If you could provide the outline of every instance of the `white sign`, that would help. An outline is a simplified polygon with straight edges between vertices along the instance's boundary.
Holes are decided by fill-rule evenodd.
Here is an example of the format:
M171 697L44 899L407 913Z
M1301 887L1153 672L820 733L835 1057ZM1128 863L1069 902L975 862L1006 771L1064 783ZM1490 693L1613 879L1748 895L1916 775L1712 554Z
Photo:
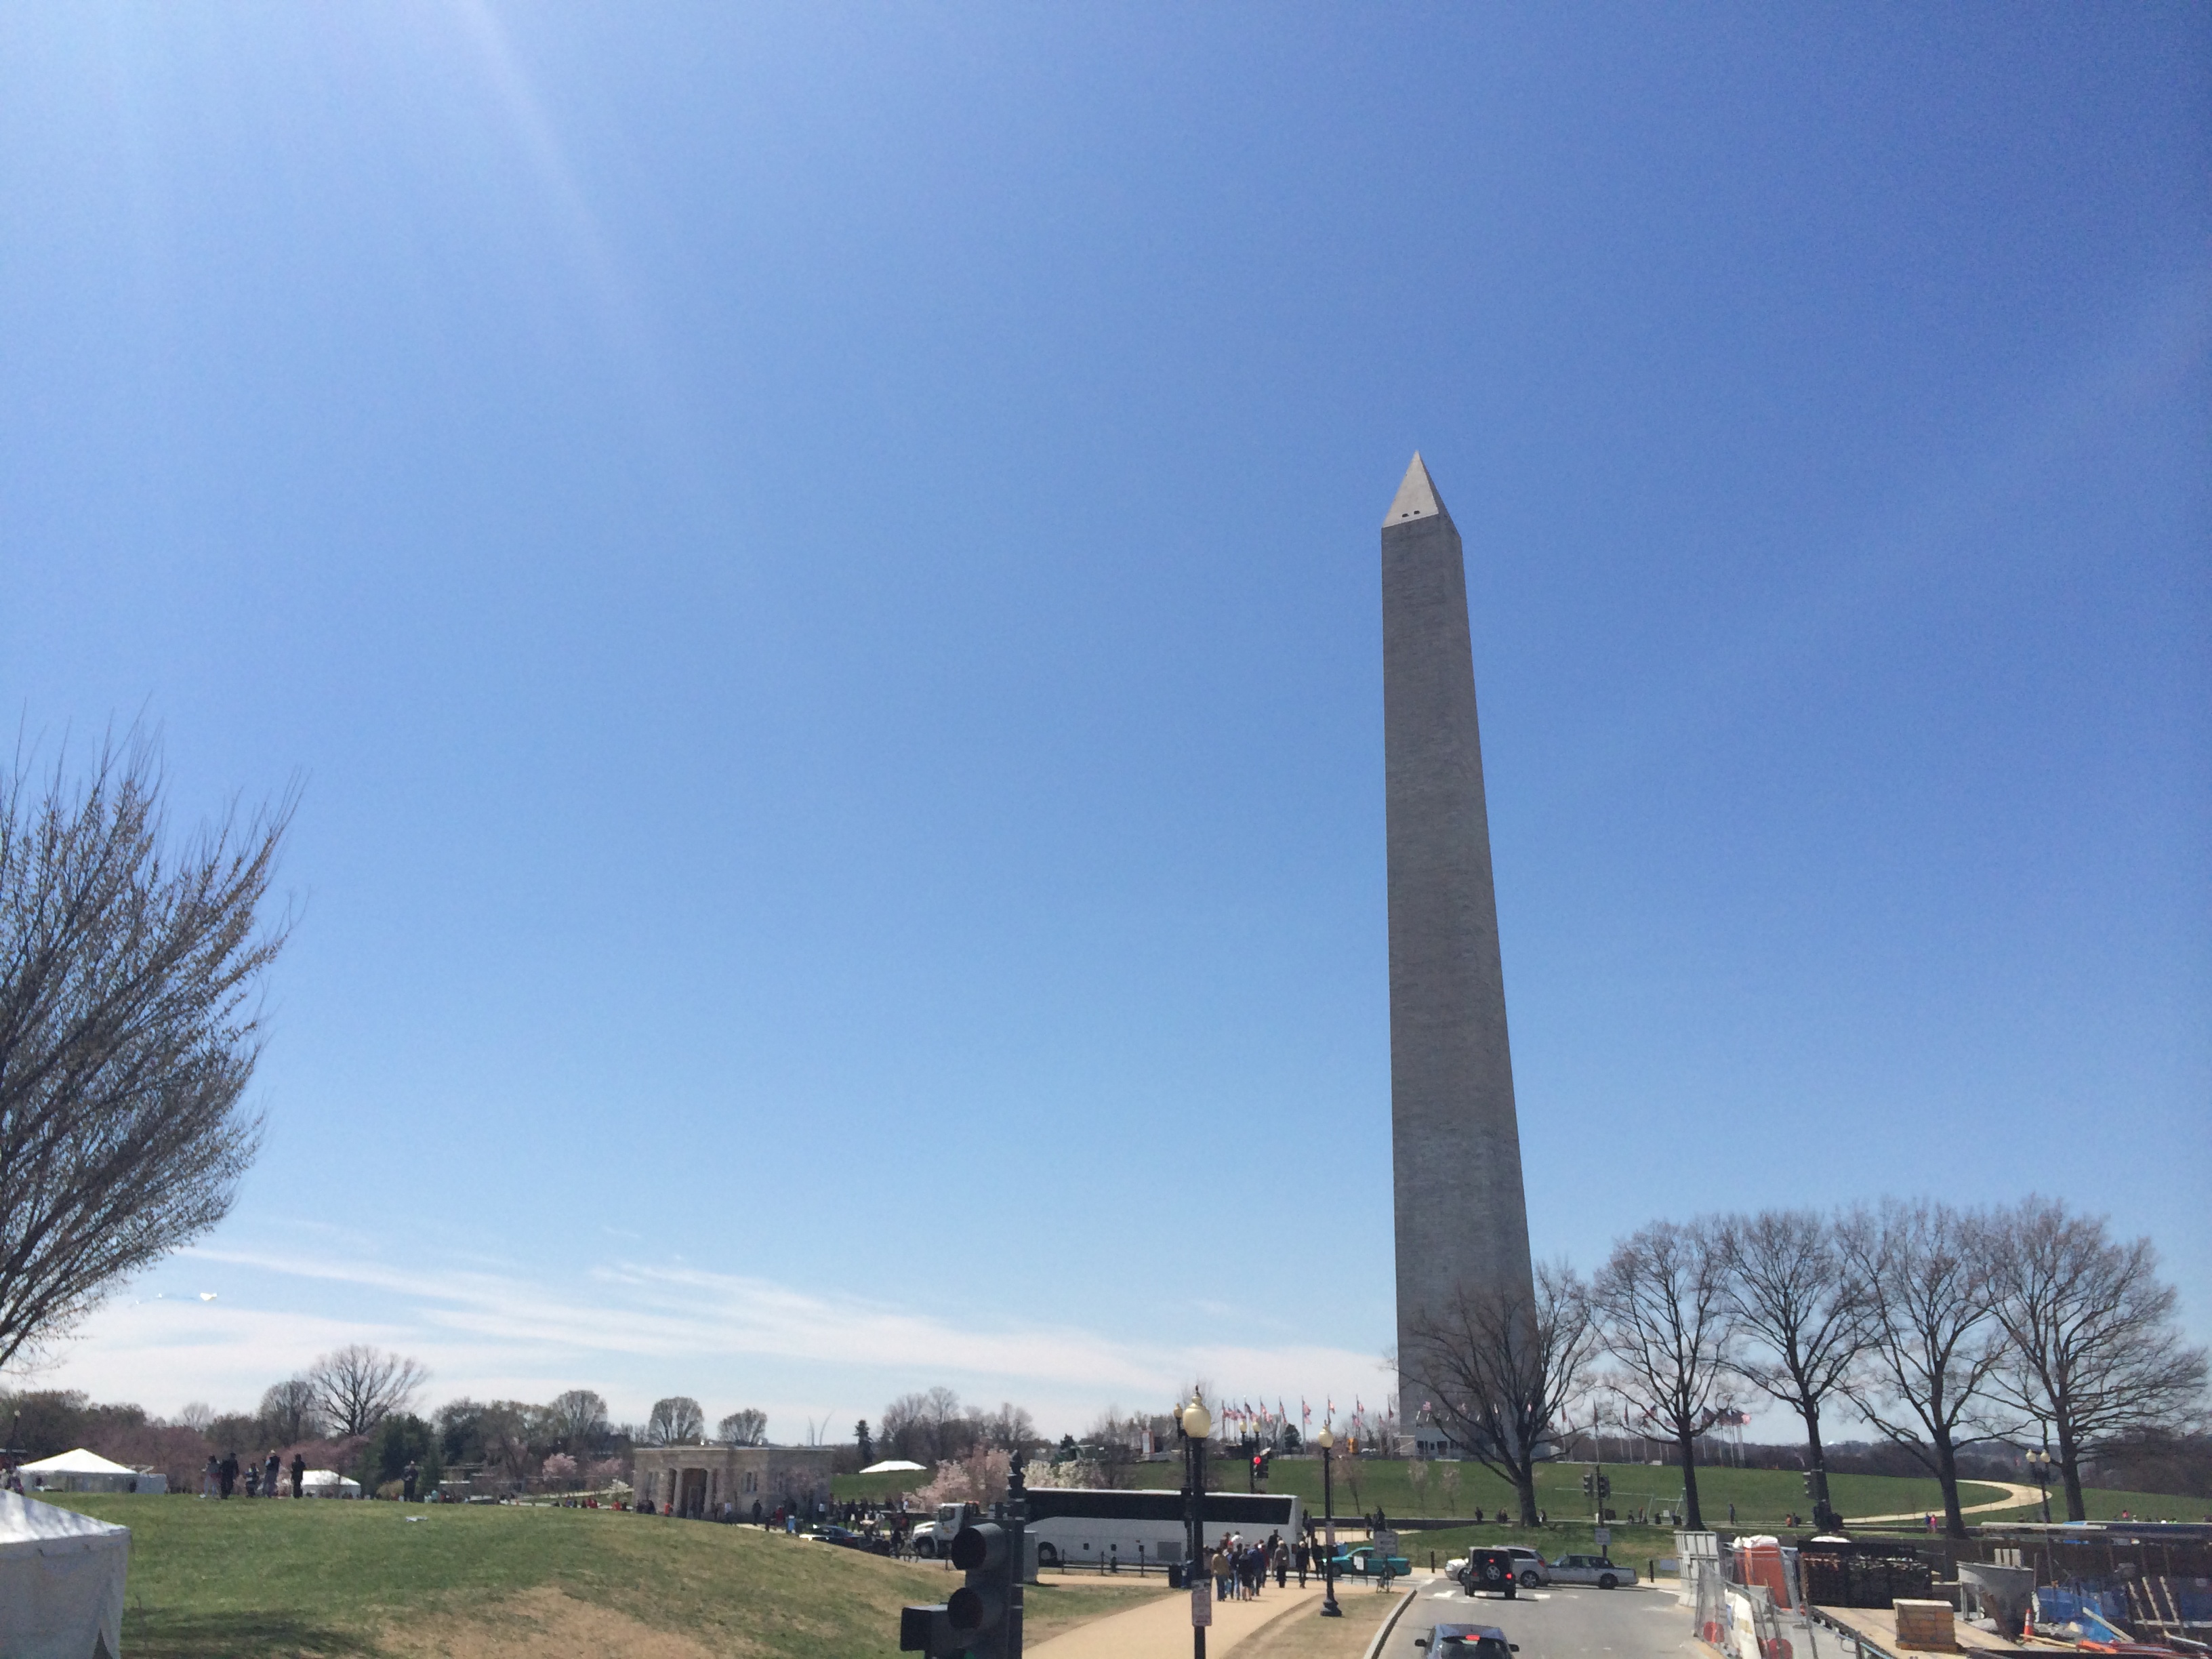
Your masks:
M1611 1540L1610 1529L1604 1527L1599 1527L1594 1529L1594 1540L1596 1546L1602 1550L1609 1546Z
M1399 1552L1399 1534L1395 1531L1378 1530L1373 1534L1373 1542L1376 1553L1383 1557L1395 1556Z
M1210 1579L1202 1578L1192 1586L1191 1624L1194 1627L1207 1627L1212 1624L1212 1589Z

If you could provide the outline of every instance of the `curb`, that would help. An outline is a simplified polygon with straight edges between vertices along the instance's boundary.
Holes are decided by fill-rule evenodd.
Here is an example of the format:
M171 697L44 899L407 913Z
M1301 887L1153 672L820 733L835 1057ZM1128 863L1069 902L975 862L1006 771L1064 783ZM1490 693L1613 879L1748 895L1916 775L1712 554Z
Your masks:
M1409 1587L1397 1607L1386 1618L1377 1630L1362 1659L1376 1659L1398 1621L1419 1595L1419 1587Z

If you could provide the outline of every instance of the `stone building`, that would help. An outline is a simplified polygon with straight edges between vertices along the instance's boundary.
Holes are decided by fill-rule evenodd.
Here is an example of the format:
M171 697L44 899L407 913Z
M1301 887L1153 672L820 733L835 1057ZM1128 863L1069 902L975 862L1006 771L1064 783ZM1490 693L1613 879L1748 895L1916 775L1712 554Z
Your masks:
M699 1444L637 1449L634 1454L632 1480L635 1501L660 1508L672 1504L677 1515L716 1518L728 1503L734 1518L746 1521L771 1514L780 1505L796 1505L802 1516L813 1516L830 1502L832 1448Z

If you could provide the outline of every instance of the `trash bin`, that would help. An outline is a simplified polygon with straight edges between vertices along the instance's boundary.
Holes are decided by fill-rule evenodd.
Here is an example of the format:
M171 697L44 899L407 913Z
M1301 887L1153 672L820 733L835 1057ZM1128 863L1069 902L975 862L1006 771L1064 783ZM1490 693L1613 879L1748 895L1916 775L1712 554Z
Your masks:
M1185 1586L1184 1564L1180 1561L1168 1563L1169 1586L1170 1589L1182 1589Z

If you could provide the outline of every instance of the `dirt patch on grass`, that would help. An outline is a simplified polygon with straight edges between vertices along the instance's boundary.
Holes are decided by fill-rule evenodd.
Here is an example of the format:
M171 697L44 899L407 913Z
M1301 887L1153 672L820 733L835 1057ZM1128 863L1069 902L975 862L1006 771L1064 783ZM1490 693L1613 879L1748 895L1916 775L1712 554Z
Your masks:
M380 1634L380 1648L400 1659L601 1659L616 1653L628 1659L710 1659L760 1651L750 1644L711 1648L686 1635L658 1629L622 1612L577 1600L554 1586L541 1586L409 1628L388 1627Z

